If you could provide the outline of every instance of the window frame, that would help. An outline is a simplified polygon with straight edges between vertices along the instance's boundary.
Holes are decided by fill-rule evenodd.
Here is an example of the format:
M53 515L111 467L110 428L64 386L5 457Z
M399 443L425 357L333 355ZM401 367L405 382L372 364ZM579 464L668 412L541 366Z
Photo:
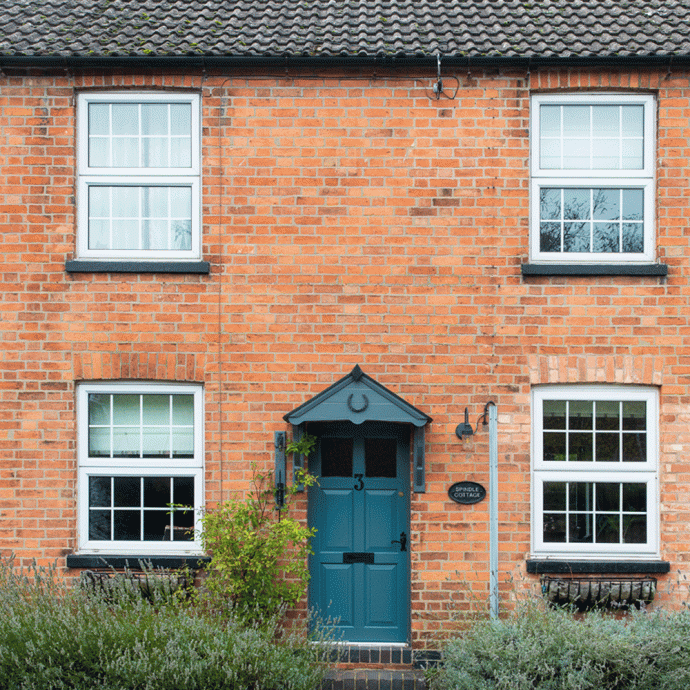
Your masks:
M530 116L530 195L531 199L530 240L530 261L536 263L561 263L568 264L581 263L604 264L616 263L623 264L650 263L655 260L655 205L654 201L656 158L656 101L652 94L615 94L611 93L559 94L532 94ZM540 247L540 189L550 187L558 188L605 189L620 189L633 188L642 189L644 209L643 226L643 251L638 253L574 252L541 252ZM542 105L639 105L643 107L643 168L637 169L543 169L540 164L540 152L541 138L539 113Z
M77 152L78 172L77 195L77 255L78 259L162 261L189 261L201 258L200 189L200 94L186 92L109 91L93 93L78 93L77 108ZM158 103L189 104L191 108L191 167L93 167L89 165L89 126L88 109L90 105L99 103ZM130 187L188 187L191 191L191 245L189 249L89 249L89 188L93 186Z
M653 559L659 557L659 512L660 508L658 488L659 418L658 389L649 387L614 385L559 385L534 388L532 392L532 550L533 557L568 557L580 559L604 560L619 557L634 559ZM543 457L543 404L545 400L588 401L644 401L646 405L647 460L643 462L600 462L546 461ZM543 538L543 486L544 482L644 483L646 487L647 542L643 544L555 542L545 542Z
M199 555L204 552L199 538L200 512L204 504L204 485L203 388L197 384L165 384L112 382L108 383L81 383L77 389L78 525L78 550L80 554L155 555ZM93 476L106 476L169 477L182 476L194 478L194 519L195 539L191 541L103 540L93 540L89 538L89 478ZM132 458L89 457L89 394L173 394L192 395L194 408L194 458Z

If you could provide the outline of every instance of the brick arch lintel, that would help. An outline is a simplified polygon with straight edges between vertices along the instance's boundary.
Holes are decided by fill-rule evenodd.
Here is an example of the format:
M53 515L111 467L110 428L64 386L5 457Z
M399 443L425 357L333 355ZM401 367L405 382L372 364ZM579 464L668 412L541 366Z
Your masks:
M612 384L662 385L664 377L664 357L641 355L618 355L614 356L592 355L575 356L571 355L530 355L528 361L530 384L534 385L543 384L605 383Z
M73 369L75 381L96 380L141 380L191 382L203 382L205 373L205 357L195 354L159 353L90 353L73 353Z

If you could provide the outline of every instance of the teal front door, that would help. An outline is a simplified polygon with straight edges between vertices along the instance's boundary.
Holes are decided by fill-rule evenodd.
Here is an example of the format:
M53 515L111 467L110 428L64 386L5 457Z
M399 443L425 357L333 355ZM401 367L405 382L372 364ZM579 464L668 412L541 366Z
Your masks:
M310 426L309 431L318 437L315 461L310 460L310 470L319 477L317 485L310 488L309 523L318 530L312 544L314 553L311 559L310 604L323 618L333 621L343 641L380 643L408 641L409 622L409 426L400 424L369 422L358 425L345 422Z

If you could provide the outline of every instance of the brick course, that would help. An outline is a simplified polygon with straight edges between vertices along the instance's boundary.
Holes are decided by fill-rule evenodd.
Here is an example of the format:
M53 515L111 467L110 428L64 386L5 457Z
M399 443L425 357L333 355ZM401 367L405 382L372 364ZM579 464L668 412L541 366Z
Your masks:
M429 75L332 73L321 75L41 73L0 77L0 239L3 255L0 372L0 548L24 559L59 560L76 548L76 383L106 380L193 381L205 384L207 501L211 504L247 487L251 463L272 466L273 431L286 429L281 416L346 374L355 365L435 419L427 434L427 493L411 495L412 639L418 644L445 624L449 598L485 597L488 590L488 502L459 507L447 498L447 487L462 478L488 485L488 434L482 432L460 443L453 432L468 406L473 424L490 398L499 406L500 585L505 599L536 584L523 566L530 549L530 391L533 384L590 383L657 385L660 391L661 556L682 576L689 576L687 534L690 516L685 459L690 441L688 282L688 160L690 156L690 80L683 70L609 71L585 68L459 73L456 99L434 98ZM658 260L669 264L669 277L593 276L522 277L519 265L529 259L529 94L542 90L643 92L657 95L656 235ZM213 265L209 275L65 273L65 263L75 253L75 89L191 89L202 93L202 257Z

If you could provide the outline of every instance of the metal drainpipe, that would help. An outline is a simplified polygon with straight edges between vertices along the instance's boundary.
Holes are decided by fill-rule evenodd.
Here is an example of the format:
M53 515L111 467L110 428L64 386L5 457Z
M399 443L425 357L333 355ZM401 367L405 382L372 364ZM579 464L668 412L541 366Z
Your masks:
M490 610L491 618L497 619L499 614L498 567L498 457L497 434L497 408L495 404L489 404L489 460L490 464L489 489L490 547Z

